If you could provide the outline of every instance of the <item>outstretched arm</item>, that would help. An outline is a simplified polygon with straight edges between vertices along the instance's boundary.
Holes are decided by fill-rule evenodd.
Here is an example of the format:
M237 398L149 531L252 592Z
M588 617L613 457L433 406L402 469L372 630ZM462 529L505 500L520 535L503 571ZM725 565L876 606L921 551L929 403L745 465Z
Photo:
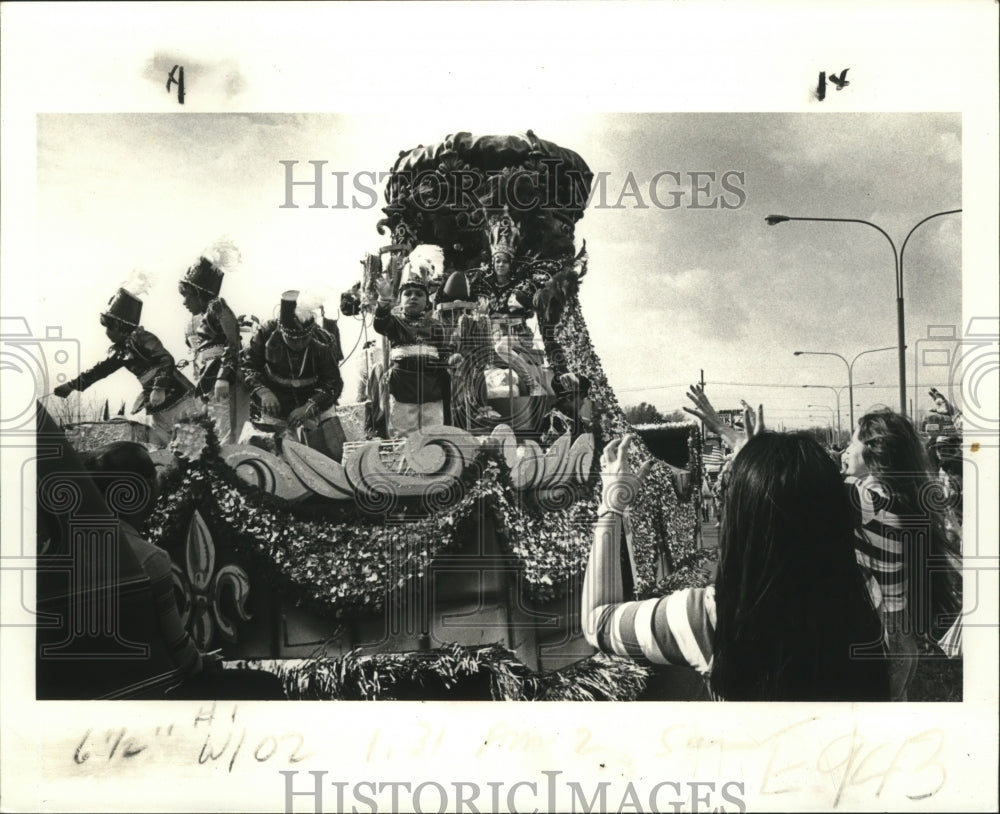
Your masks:
M663 598L625 602L622 583L620 550L623 514L636 495L652 462L645 463L635 475L626 459L631 436L608 443L602 456L602 497L593 544L584 582L581 619L584 635L589 644L606 653L647 660L657 664L690 665L702 673L708 672L711 656L711 640L715 622L714 589L682 589Z
M684 411L700 419L709 430L722 437L730 448L735 448L739 440L738 434L734 428L724 423L705 394L703 385L695 384L688 389L687 397L696 405L693 409L684 406Z
M600 648L597 631L603 627L607 617L624 599L620 552L623 515L637 494L643 479L651 466L651 461L644 462L638 474L633 473L627 455L633 436L627 435L607 443L602 456L602 493L594 535L594 539L583 586L582 622L585 636L591 645Z
M709 429L724 438L729 447L737 451L752 437L764 432L763 406L759 405L755 413L745 401L741 400L743 411L743 433L739 432L734 428L724 423L706 396L702 384L693 384L686 395L695 405L695 409L684 407L685 411L703 421Z
M64 398L75 390L83 391L96 382L105 378L120 369L124 363L123 357L112 348L107 358L99 362L72 380L57 387L54 391L55 395Z
M136 328L129 336L127 342L133 353L146 361L155 373L153 380L153 389L167 390L172 385L175 366L174 358L164 346L157 336L141 328Z

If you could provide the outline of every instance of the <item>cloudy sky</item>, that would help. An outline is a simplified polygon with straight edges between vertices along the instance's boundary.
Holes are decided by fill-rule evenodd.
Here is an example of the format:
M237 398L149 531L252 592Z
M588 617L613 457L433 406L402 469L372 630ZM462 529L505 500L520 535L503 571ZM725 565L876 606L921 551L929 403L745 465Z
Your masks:
M136 267L157 281L146 297L144 324L182 358L184 316L175 282L204 246L228 234L243 251L244 268L226 280L224 295L237 312L270 316L282 289L324 286L335 296L358 280L361 256L384 243L374 228L380 214L370 195L353 193L352 178L370 187L370 173L388 170L399 151L432 142L458 130L495 133L533 131L580 154L603 181L576 233L587 242L591 266L580 296L595 345L623 405L649 401L665 412L685 404L684 387L703 373L718 407L736 407L740 397L765 404L771 417L789 426L825 422L837 400L832 390L803 391L802 384L841 386L848 380L844 362L830 356L793 357L794 350L831 351L851 359L862 351L897 344L892 250L883 236L863 225L795 223L765 226L766 214L865 219L880 225L900 245L910 228L929 214L961 207L961 117L954 114L602 114L563 116L442 116L428 109L422 115L50 114L38 116L37 189L39 300L41 313L80 341L83 366L101 359L107 345L96 317L120 282ZM932 325L961 325L961 216L946 216L922 225L906 248L904 273L909 381L914 381L915 341ZM878 385L855 392L857 405L898 404L895 351L866 355L855 365L855 380ZM348 173L341 209L332 173L324 181L324 209L315 209L310 188L295 189L296 209L285 209L284 160L299 160L297 180L312 179L311 161L326 160L325 170ZM130 402L137 385L122 371L86 395ZM346 317L340 323L345 346L353 347L362 326ZM918 381L941 385L944 373L920 365ZM356 356L343 369L349 382L357 375ZM845 391L841 402L846 426L849 400Z

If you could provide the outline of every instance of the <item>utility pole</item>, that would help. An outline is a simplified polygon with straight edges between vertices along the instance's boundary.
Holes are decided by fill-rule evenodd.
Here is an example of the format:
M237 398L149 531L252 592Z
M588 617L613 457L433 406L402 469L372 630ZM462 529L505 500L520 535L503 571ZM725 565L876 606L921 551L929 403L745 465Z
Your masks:
M705 428L704 421L701 421L701 439L702 447L704 450L705 432ZM703 391L705 385L704 370L700 369L700 384Z

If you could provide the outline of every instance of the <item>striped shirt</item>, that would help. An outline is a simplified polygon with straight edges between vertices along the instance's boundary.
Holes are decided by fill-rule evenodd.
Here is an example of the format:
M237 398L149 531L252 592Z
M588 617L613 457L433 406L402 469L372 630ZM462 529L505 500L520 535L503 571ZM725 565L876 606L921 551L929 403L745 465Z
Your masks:
M862 480L851 477L845 478L845 482L852 491L852 505L864 535L857 539L856 552L858 561L874 578L877 583L885 611L891 613L900 612L906 609L906 579L903 568L903 546L908 533L900 517L889 510L890 502L888 490L871 475Z
M711 671L713 654L712 644L716 622L715 590L713 586L702 588L690 588L681 590L659 598L599 606L593 610L592 621L597 622L588 629L595 631L592 642L603 652L631 658L644 658L653 664L691 666L707 679Z

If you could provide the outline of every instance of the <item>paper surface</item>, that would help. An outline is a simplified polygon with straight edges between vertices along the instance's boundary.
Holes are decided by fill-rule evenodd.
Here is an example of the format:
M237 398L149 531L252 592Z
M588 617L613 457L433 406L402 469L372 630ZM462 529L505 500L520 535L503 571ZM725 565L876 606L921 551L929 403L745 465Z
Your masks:
M347 4L3 5L2 314L25 320L35 335L76 342L82 367L99 360L107 346L95 316L135 266L157 275L145 322L182 356L182 314L174 280L208 242L228 232L252 260L230 297L267 319L287 281L318 281L340 293L360 278L359 259L378 245L378 208L365 191L349 187L341 201L328 175L321 209L298 187L287 209L284 159L307 175L312 160L382 194L367 175L387 170L399 152L458 131L535 133L581 154L595 173L607 171L607 192L576 227L592 258L580 299L598 353L622 404L649 401L673 410L701 367L727 403L742 397L773 403L788 428L808 419L812 396L767 386L802 383L807 360L792 358L793 341L854 353L896 342L889 250L877 236L797 224L764 225L765 214L861 218L882 223L898 242L925 215L961 207L960 218L942 218L908 246L908 332L914 344L934 325L951 324L958 343L985 343L959 390L980 431L967 468L966 582L965 701L948 705L455 704L35 702L32 678L31 553L30 468L15 418L32 396L5 371L3 456L2 801L3 810L232 811L537 810L991 810L997 806L997 447L996 336L968 334L997 323L997 20L991 4L677 4ZM841 410L898 404L892 352L859 361L856 381L886 385ZM691 212L700 173L745 173L725 199L738 207ZM845 70L850 84L816 99L818 74ZM134 395L134 381L116 380L99 393L113 405ZM811 361L814 376L844 377L838 362ZM943 384L917 359L909 383ZM184 66L184 102L167 83L173 66ZM649 185L663 170L680 174L676 184ZM669 188L684 193L680 209L667 208Z

